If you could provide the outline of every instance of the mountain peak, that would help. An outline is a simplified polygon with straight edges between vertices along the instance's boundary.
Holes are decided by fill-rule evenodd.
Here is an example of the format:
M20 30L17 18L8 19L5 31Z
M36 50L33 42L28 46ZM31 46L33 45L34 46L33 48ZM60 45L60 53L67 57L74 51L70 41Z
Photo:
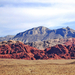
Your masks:
M12 38L8 38L11 36L3 38L0 39L0 41L2 41L7 40L5 41L12 40L19 40L25 43L26 42L40 41L42 41L56 38L66 38L73 37L74 39L75 35L75 30L74 30L67 26L66 28L62 28L54 30L50 30L49 28L42 26L38 26L40 27L37 27L27 30L23 32L21 32L16 35Z
M47 29L49 28L42 26L38 26L40 27L35 27L35 29L39 29L37 28L42 29Z
M71 29L68 25L66 28L66 29L70 30Z
M35 27L38 28L46 28L43 26L37 26L39 27Z

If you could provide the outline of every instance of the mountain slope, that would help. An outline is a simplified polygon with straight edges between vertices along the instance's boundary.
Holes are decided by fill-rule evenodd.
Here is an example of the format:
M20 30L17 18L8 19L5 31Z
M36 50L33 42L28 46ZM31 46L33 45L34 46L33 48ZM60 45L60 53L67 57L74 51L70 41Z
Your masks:
M13 35L8 35L4 37L0 37L0 41L6 41L10 40L15 36Z
M41 41L48 40L56 38L72 38L70 37L74 38L75 36L75 30L72 29L68 27L64 28L57 29L55 30L51 30L45 27L41 26L35 28L33 28L20 33L19 33L12 38L11 39L14 40L19 40L25 43L28 42ZM7 39L5 36L5 39L1 40L2 39L1 37L0 41L8 40L7 41L10 40L10 39Z
M22 40L20 41L25 42L38 41L42 41L45 36L48 35L51 30L45 27L40 26L40 27L33 28L24 32L18 33L13 39L17 40L15 39L20 40Z
M33 28L24 32L19 33L12 39L17 40L19 40L23 42L28 42L41 41L52 39L57 38L66 38L75 37L75 30L69 28L69 27L57 29L55 30L51 30L45 27L41 26L39 27Z
M54 46L58 44L62 44L67 46L70 45L75 45L75 38L68 38L64 39L52 39L44 41L39 41L26 43L24 44L29 45L31 46L42 50L47 48L50 47Z

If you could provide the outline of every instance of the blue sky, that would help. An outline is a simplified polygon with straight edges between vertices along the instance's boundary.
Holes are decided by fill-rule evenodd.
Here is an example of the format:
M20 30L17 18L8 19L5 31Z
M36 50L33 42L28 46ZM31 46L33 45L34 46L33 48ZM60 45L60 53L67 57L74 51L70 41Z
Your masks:
M0 37L2 37L8 35L15 35L20 32L27 30L34 27L43 26L47 27L51 29L57 29L62 27L66 27L69 26L70 28L75 29L75 1L73 0L67 0L69 1L65 0L0 0Z

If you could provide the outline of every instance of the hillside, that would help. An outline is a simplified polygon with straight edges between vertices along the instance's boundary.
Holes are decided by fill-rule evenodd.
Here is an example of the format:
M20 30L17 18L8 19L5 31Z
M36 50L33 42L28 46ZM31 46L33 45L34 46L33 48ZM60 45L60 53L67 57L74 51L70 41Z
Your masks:
M0 58L4 58L17 59L33 60L37 60L46 59L44 60L53 59L75 59L75 45L70 45L66 46L59 44L55 46L47 48L44 50L40 50L36 48L26 45L23 43L19 41L15 41L15 43L13 40L13 43L10 41L9 40L7 44L4 44L0 45Z
M23 32L21 32L12 37L8 36L10 37L4 37L2 38L1 36L0 41L16 40L17 40L21 41L25 43L29 42L40 41L48 40L58 38L75 38L75 30L72 29L68 27L64 28L57 29L53 30L51 30L48 28L41 26L27 30Z
M54 45L60 44L68 46L69 45L75 45L75 38L68 38L64 39L52 39L44 41L38 41L26 43L24 44L29 45L36 48L43 50L49 47L56 46Z
M6 41L10 40L15 36L13 35L8 35L4 37L0 37L0 43L2 41Z

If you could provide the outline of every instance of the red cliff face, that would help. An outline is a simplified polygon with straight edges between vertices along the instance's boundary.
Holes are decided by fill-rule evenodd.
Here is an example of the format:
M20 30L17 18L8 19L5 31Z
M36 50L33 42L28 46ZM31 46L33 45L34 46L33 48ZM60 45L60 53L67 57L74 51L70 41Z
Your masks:
M46 59L75 59L75 46L69 45L70 46L65 46L60 44L53 47L47 48L44 50L38 50L38 49L24 44L20 42L18 43L12 44L8 44L0 45L0 58L4 58L17 59L33 60Z

